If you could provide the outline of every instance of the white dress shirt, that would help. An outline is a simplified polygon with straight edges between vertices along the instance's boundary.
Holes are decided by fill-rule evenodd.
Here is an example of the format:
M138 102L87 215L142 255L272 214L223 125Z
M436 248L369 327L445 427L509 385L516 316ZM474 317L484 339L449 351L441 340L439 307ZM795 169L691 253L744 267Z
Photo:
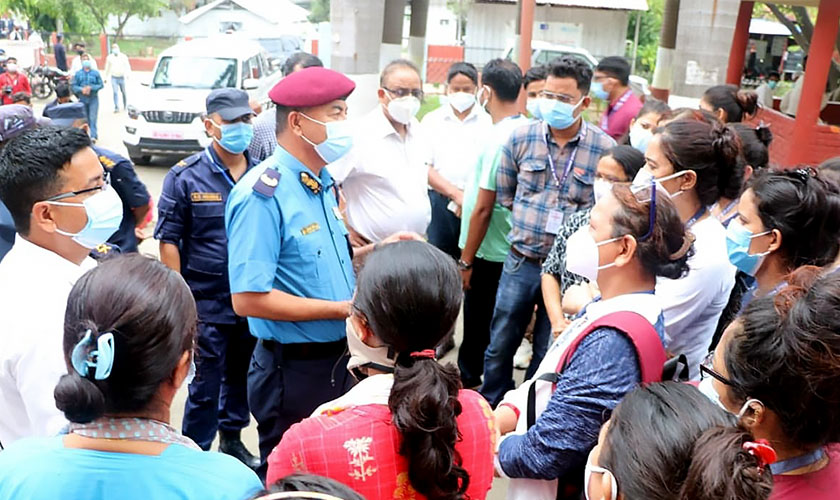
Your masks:
M428 165L430 154L429 148L416 119L412 118L405 139L400 136L386 117L381 106L377 106L374 110L362 118L354 125L356 131L352 150L339 160L328 165L328 170L342 189L346 202L348 224L369 241L378 242L398 231L413 231L424 235L431 218L431 210L428 195Z
M23 437L55 435L66 422L62 414L56 407L53 393L60 376L67 373L63 350L64 319L68 296L74 284L83 273L95 266L95 262L88 257L81 265L76 265L53 252L38 246L17 235L14 245L0 263L0 368L0 441L4 447Z
M463 190L466 182L466 178L476 163L481 146L485 141L492 128L492 121L489 115L477 105L473 106L470 112L463 121L458 118L450 105L446 104L427 114L421 123L421 127L426 138L429 142L431 154L430 162L436 171L449 182Z
M709 216L690 227L690 231L695 235L694 254L689 260L689 273L680 279L657 278L655 294L663 309L666 329L666 350L673 355L686 354L691 378L699 379L699 366L708 352L720 315L728 303L731 291L735 283L736 268L729 261L726 243L726 230L716 218Z
M118 78L122 77L125 78L131 73L131 69L128 57L123 53L118 54L110 53L107 57L106 62L104 78L116 77Z

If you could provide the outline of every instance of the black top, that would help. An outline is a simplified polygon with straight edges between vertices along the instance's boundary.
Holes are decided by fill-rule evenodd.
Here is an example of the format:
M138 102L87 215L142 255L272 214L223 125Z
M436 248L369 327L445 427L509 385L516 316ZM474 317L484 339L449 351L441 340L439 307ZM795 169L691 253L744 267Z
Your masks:
M67 71L68 69L66 54L66 50L63 44L59 42L54 45L54 53L56 61L56 65L59 69L63 71Z

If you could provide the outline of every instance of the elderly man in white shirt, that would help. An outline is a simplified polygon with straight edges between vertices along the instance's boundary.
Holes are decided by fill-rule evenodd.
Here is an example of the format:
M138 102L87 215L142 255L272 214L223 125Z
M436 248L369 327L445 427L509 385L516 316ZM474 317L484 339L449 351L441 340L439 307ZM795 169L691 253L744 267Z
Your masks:
M461 256L458 245L460 232L460 214L467 176L476 162L480 149L480 145L492 128L490 117L475 101L479 74L471 63L457 62L448 69L445 104L424 116L421 126L431 148L429 175L429 196L431 204L431 220L428 230L428 241L457 260Z
M118 195L107 183L104 171L85 131L71 128L41 128L25 132L7 144L0 153L0 197L13 216L18 234L14 246L0 263L0 404L0 441L4 447L23 437L54 435L66 422L56 407L53 392L60 377L68 372L63 353L64 319L67 299L76 280L95 265L89 256L91 249L105 242L119 227L122 217L122 204Z
M130 76L131 72L130 62L126 54L122 53L118 45L114 43L111 48L111 53L107 56L105 68L104 80L110 79L112 84L114 104L114 113L119 112L119 95L121 91L123 108L125 110L127 105L126 86L126 79Z
M351 233L351 242L355 247L378 242L393 234L403 231L425 234L432 214L427 190L429 149L415 116L419 109L423 94L419 70L408 60L396 60L386 66L380 76L379 105L356 123L353 148L349 153L327 167L342 191L346 205L347 226Z

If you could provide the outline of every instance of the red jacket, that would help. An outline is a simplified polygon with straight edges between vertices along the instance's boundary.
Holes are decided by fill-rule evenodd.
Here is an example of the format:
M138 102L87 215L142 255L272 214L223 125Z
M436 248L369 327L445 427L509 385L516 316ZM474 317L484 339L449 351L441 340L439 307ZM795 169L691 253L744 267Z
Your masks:
M400 436L393 424L389 408L378 403L351 407L340 412L308 418L290 428L268 458L267 485L293 472L303 472L329 477L347 485L369 500L424 500L423 496L415 491L408 478L406 459L398 453ZM463 389L458 396L463 410L456 420L462 439L455 445L470 479L467 494L469 500L484 500L491 486L494 472L495 431L491 407L477 392Z
M0 92L2 92L2 104L12 104L11 96L16 93L20 92L24 92L30 95L32 93L29 80L26 75L19 71L13 76L7 72L0 74ZM12 93L6 93L4 89L8 86L12 86Z

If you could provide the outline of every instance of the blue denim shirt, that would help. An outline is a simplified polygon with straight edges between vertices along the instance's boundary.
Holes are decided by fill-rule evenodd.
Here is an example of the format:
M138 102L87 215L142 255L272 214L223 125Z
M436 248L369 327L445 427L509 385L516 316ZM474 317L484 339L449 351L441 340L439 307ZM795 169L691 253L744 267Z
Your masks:
M82 101L87 101L97 98L98 91L102 89L104 84L100 74L97 70L93 69L86 71L83 69L77 72L72 81L72 92ZM82 89L87 86L91 86L91 90L89 95L82 94Z

